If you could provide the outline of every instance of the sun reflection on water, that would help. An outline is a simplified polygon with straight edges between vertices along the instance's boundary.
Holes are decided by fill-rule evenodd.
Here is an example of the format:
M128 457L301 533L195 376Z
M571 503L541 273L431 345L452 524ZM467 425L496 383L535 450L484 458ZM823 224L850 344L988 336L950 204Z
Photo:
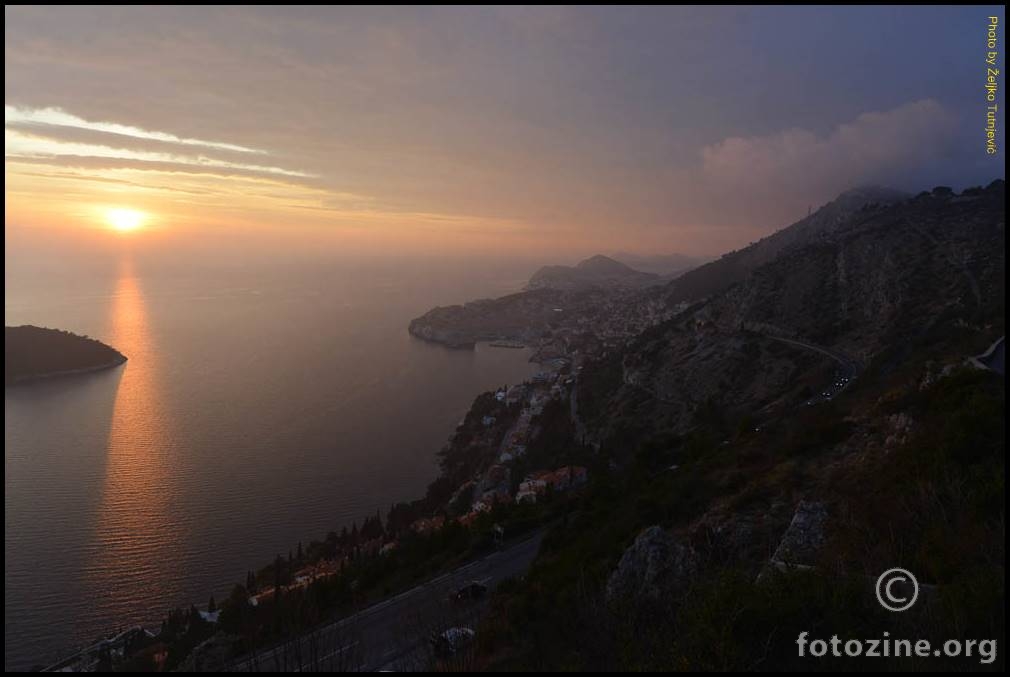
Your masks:
M111 305L108 331L109 343L128 357L115 399L107 448L107 469L95 529L95 545L88 573L110 594L95 603L115 608L137 608L137 601L168 602L154 598L170 591L161 589L178 543L179 531L172 515L171 467L172 463L170 427L157 367L158 362L141 284L129 257L122 260Z

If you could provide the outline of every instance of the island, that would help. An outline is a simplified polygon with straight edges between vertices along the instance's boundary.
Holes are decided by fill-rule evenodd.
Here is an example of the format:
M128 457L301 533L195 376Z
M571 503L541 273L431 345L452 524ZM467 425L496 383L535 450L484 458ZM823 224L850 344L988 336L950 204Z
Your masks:
M94 371L114 367L124 363L127 358L115 349L94 339L62 330L25 325L5 328L5 386L38 379Z

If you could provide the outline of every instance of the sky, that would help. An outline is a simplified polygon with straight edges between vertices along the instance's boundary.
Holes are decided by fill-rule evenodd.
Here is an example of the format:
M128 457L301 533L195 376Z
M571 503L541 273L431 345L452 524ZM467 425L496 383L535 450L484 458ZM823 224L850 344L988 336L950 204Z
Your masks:
M127 238L169 251L246 251L274 257L293 252L496 254L556 258L560 262L599 252L717 254L740 247L789 224L848 188L873 182L916 192L942 183L958 189L1004 177L1005 155L984 153L986 17L1005 17L1002 7L698 8L533 7L337 8L289 7L5 7L5 242L28 253L49 246L98 247ZM143 225L120 233L124 213Z

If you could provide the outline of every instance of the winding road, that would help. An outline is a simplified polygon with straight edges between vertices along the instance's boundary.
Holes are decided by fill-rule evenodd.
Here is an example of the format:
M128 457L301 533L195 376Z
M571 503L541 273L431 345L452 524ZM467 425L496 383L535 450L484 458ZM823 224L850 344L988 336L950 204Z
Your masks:
M995 341L983 354L972 358L972 362L978 367L991 370L1001 375L1005 375L1005 336Z
M240 658L229 665L229 671L266 671L275 672L336 671L423 670L429 666L433 658L428 639L432 633L440 633L451 627L475 627L487 605L486 599L463 603L449 601L451 593L471 581L480 581L492 589L502 580L525 574L538 552L545 531L541 530L518 542L341 620L333 622L279 646Z
M853 378L858 374L859 366L857 362L839 353L820 346L792 339L784 338L772 335L764 334L763 336L767 338L816 352L826 356L839 363L842 367L844 371L843 376L849 379Z

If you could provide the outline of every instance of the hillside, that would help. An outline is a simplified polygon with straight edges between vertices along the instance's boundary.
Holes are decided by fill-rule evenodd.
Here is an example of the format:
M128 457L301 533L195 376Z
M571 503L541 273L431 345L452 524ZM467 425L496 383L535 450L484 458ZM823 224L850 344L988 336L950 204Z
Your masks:
M546 288L504 296L498 299L485 299L472 301L462 305L436 307L410 323L408 330L412 335L425 340L440 343L452 348L471 347L477 341L505 338L524 340L543 332L553 318L555 308L568 302L569 294L556 290Z
M953 636L1004 639L1005 431L1003 377L970 361L1004 333L1005 243L1005 185L999 181L957 195L943 188L903 201L857 209L789 245L729 285L618 350L605 352L583 366L576 391L579 415L597 450L591 488L551 536L526 580L495 597L492 617L484 623L479 665L489 669L737 670L865 668L857 659L797 657L796 638L805 630L813 637L913 637L938 642ZM915 610L903 615L885 612L874 598L873 582L881 571L904 566L928 586ZM986 659L891 658L874 664L884 669L1002 668L994 650Z
M601 342L623 342L660 321L672 316L675 312L659 293L660 287L634 288L592 286L564 290L545 287L524 291L494 299L480 299L461 305L437 307L410 322L408 332L415 337L454 348L472 348L476 342L506 339L535 345L547 352L566 351Z
M548 340L559 335L570 337L590 331L613 342L626 342L644 329L677 314L685 307L746 280L756 270L788 251L808 245L830 241L835 232L861 211L878 209L908 197L902 193L885 188L868 187L847 191L806 218L747 247L695 268L675 278L640 272L607 256L594 256L574 266L549 266L542 268L532 276L525 291L494 299L482 299L460 305L435 308L410 322L409 332L419 338L453 347L471 347L477 341L507 338L526 342Z
M820 228L808 244L785 247L777 257L748 273L745 278L674 319L647 332L629 347L623 358L621 390L616 400L635 400L643 391L651 394L654 414L669 418L674 429L684 429L693 412L712 397L727 407L758 411L792 405L810 398L805 376L814 369L839 374L851 376L886 350L896 362L925 337L961 328L979 333L985 347L1003 332L1004 284L1004 230L1003 183L972 195L927 194L895 204L867 206L834 223L830 229Z
M96 340L61 330L24 325L15 327L5 327L5 385L36 379L101 369L118 365L125 361L126 357L114 349Z
M831 237L833 232L847 222L852 214L870 205L888 205L909 198L907 194L884 187L868 186L846 191L805 218L762 239L742 249L727 253L718 259L684 273L667 287L667 297L670 304L701 299L742 281L753 271L763 265L772 261L788 248L800 247Z

